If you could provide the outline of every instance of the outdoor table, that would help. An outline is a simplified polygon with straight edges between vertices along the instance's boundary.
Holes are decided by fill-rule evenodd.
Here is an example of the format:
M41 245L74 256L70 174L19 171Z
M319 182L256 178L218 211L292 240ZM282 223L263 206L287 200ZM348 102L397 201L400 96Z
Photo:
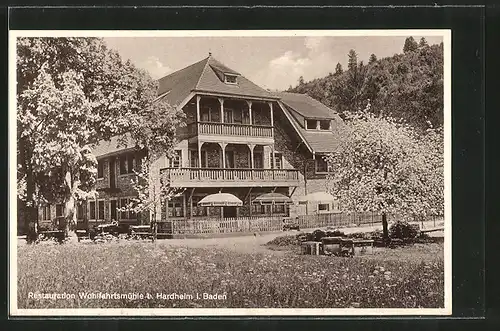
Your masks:
M324 253L336 254L340 253L342 248L341 246L342 242L342 238L340 237L324 237L320 240L322 240L323 249Z
M353 243L354 250L354 254L364 255L365 254L373 254L373 250L374 240L354 240Z
M302 254L311 255L320 255L320 250L321 242L311 241L306 241L301 244L301 248Z
M354 241L351 239L342 239L341 242L341 250L349 252L352 255L354 255Z
M151 226L147 225L140 225L138 226L130 226L132 236L133 235L150 235L152 231L151 230Z

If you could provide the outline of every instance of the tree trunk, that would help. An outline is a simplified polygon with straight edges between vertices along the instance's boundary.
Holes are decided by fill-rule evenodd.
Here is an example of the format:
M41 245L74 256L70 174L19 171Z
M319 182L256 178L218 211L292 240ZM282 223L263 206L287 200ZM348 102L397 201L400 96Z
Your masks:
M384 211L382 214L382 221L383 233L383 237L384 243L388 243L389 239L388 227L387 216L387 215Z
M77 241L76 226L75 199L73 193L73 185L72 180L71 173L67 166L62 168L66 171L64 173L65 193L65 197L64 201L65 209L64 213L66 226L65 233L68 237L70 241Z
M28 243L35 241L37 238L37 232L36 225L38 221L38 211L34 200L35 190L35 183L32 170L29 167L26 172L26 201L24 205L26 209L25 217L24 221L24 225L26 233L26 239Z

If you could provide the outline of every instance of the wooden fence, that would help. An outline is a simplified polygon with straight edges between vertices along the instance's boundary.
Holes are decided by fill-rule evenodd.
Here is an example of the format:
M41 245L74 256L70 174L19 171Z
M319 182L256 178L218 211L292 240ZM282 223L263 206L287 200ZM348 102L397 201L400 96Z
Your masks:
M370 212L363 212L359 213L330 213L310 215L303 215L293 219L282 215L227 218L177 219L171 219L164 221L158 223L158 235L188 235L211 234L234 233L248 233L278 231L283 230L284 220L290 223L299 225L300 229L306 229L330 227L337 228L352 226L374 226L380 224L382 220L382 215ZM436 222L442 220L442 216L430 216L424 221L432 221ZM399 219L399 216L388 214L386 219L390 222Z
M260 216L258 217L219 218L187 219L183 219L171 220L158 223L158 233L169 235L186 234L190 235L201 234L240 233L264 232L271 231L280 231L283 227L283 216Z

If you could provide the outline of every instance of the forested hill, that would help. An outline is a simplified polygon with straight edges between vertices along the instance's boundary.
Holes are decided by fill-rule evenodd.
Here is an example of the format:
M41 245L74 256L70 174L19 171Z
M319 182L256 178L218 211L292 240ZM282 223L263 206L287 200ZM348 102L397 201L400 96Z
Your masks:
M351 50L348 55L348 67L345 71L340 64L332 65L334 72L325 77L306 82L300 77L298 86L289 88L288 92L305 93L336 110L341 114L345 111L353 111L365 108L369 100L371 104L371 111L404 119L416 128L427 129L429 121L435 128L443 125L443 44L429 46L423 37L418 44L412 37L408 37L402 47L403 53L377 60L376 54L372 54L367 65L362 61L358 62L355 50Z

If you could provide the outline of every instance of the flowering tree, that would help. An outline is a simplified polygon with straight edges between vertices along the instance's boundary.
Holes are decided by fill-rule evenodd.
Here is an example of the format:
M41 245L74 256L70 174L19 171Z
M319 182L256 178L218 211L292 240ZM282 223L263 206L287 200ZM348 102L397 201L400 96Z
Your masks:
M330 167L329 184L331 193L339 198L341 209L348 211L373 211L382 213L382 218L384 238L388 238L387 213L409 216L422 216L444 212L443 138L442 131L431 128L423 135L419 135L408 125L391 118L383 118L370 113L368 104L366 111L346 115L346 123L339 135L340 143L338 149L326 158Z
M137 196L133 198L131 198L129 204L118 209L120 211L130 211L139 215L141 213L148 212L152 225L157 222L159 217L158 212L163 204L168 202L171 199L180 195L184 192L184 189L171 187L169 179L163 176L159 172L159 168L152 166L154 164L147 156L143 162L141 162L140 170L134 170L135 175L131 180L132 186L136 192Z
M151 130L142 130L156 112L173 109L162 100L156 100L157 85L145 72L136 68L128 61L123 62L118 53L107 48L103 40L98 38L18 38L17 43L17 108L18 178L22 180L23 193L19 198L24 198L27 208L26 222L34 222L37 218L36 207L38 199L36 192L40 192L47 200L57 198L64 201L68 230L74 229L76 222L75 204L77 200L82 200L95 195L96 161L90 149L101 140L107 140L124 132L130 132L140 147L145 144L145 136L151 136L150 141L159 142L161 146L171 147L176 123L156 123ZM177 118L173 110L168 119Z

